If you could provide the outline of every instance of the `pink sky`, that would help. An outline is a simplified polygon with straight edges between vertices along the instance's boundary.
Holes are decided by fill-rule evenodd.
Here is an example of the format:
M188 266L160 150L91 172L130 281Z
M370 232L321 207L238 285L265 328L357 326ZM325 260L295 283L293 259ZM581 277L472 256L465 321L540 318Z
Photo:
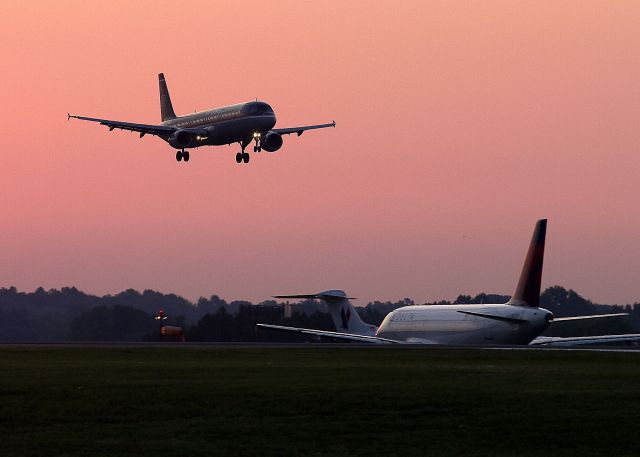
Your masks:
M177 293L191 299L216 293L226 299L263 300L276 293L296 293L341 288L365 302L410 297L418 302L454 298L458 293L512 293L536 219L547 216L549 228L543 287L560 283L597 302L640 302L640 26L640 1L420 2L244 2L6 1L0 3L1 80L0 147L4 154L1 174L0 285L27 290L74 285L90 293L114 293L129 287ZM176 163L172 148L160 140L66 119L67 113L146 123L159 122L157 72L165 73L178 114L259 98L274 106L280 127L337 120L337 128L288 138L279 153L254 155L249 166L235 164L236 146L194 150L189 164Z

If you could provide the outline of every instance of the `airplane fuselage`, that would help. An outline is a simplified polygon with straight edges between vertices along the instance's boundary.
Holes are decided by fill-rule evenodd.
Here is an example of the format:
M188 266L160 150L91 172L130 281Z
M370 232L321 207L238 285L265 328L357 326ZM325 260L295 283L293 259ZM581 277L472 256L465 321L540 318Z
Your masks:
M195 113L164 121L161 125L173 127L180 129L190 129L197 128L203 131L203 135L191 136L190 143L184 146L190 148L209 145L222 145L243 142L247 144L253 139L255 134L264 135L276 125L276 116L271 106L264 102L252 101ZM169 137L163 136L164 141L169 142Z
M480 304L476 305L420 305L398 308L387 315L376 333L377 337L405 342L457 345L506 344L528 344L548 327L553 317L552 313L542 308L527 307L504 304ZM472 315L473 312L484 316ZM489 318L485 316L495 316L495 318Z

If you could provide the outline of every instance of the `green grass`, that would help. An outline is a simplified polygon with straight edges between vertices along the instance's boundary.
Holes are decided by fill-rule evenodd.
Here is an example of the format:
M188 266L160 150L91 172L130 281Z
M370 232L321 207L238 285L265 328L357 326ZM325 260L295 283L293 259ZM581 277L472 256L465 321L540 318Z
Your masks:
M3 456L262 456L420 456L567 456L640 456L636 432L640 401L640 353L601 353L538 351L508 351L387 348L383 349L316 347L304 348L102 348L6 347L0 349L0 446Z

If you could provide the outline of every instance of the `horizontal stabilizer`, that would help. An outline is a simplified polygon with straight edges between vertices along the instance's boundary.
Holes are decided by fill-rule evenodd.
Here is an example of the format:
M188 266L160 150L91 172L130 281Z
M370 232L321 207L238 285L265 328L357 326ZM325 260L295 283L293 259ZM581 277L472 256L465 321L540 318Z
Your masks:
M284 299L322 299L326 300L337 299L356 299L353 297L347 297L343 291L337 290L331 290L313 294L305 294L283 295L273 296L273 298Z
M591 319L607 318L612 317L624 316L628 316L628 313L614 313L612 314L588 315L580 316L576 316L560 318L554 318L551 322L558 322L571 321Z
M491 314L487 314L476 312L472 312L468 311L458 310L457 312L474 316L490 319L507 322L516 324L520 324L529 322L528 320L510 317L500 316Z

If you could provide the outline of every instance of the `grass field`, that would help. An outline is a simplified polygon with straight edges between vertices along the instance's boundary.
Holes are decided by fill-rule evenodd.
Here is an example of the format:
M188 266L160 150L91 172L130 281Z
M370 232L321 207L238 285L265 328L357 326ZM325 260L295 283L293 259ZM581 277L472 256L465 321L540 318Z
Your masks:
M636 456L640 454L636 428L640 417L640 353L608 353L384 348L386 349L315 347L305 348L124 348L6 347L0 349L0 447L3 456L296 456L396 455L409 456Z

